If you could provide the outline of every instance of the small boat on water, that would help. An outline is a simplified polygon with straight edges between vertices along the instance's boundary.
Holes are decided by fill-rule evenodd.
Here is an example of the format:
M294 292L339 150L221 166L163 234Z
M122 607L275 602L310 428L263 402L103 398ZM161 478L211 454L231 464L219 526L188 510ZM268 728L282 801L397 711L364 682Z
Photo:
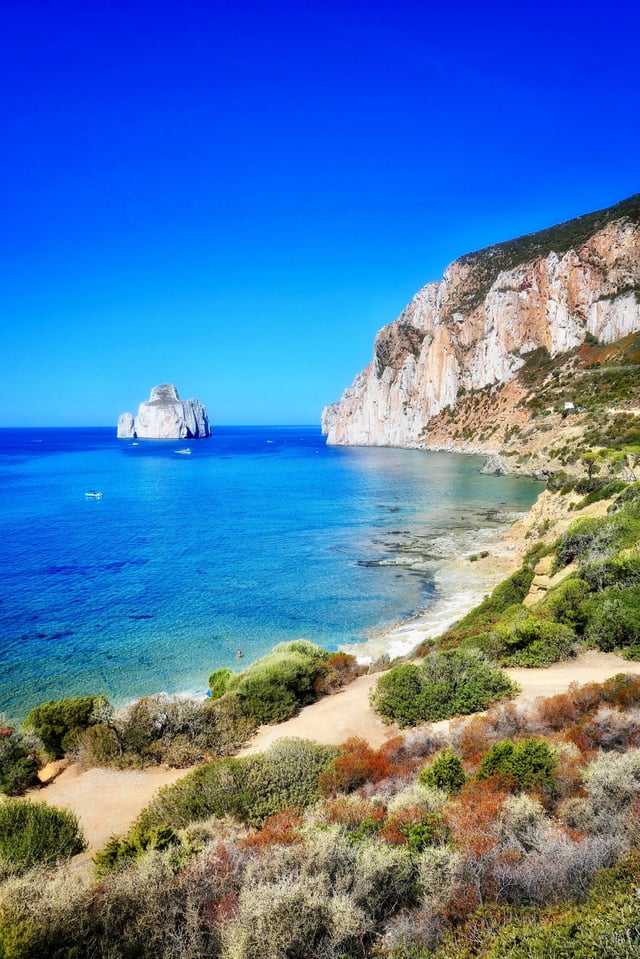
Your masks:
M187 447L187 448L180 449L173 451L177 454L182 455L191 455L191 449Z
M86 492L84 494L86 498L95 499L102 499L104 494L100 491L92 491L94 490Z

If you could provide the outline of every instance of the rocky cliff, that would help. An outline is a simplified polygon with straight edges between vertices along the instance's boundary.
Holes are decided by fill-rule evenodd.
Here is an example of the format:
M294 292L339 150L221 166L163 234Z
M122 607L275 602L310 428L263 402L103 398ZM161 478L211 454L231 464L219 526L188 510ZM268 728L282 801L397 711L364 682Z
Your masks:
M181 401L175 387L171 384L164 384L152 388L149 399L141 403L135 418L128 411L119 417L117 431L118 438L187 439L203 438L212 435L206 408L196 399Z
M464 395L511 382L531 354L542 350L552 358L576 349L586 340L608 344L640 329L640 194L613 207L507 243L500 244L460 258L448 267L441 281L427 284L396 319L376 335L373 361L356 378L338 402L324 409L321 423L329 444L347 445L440 446L437 436L430 437L431 422L444 411L454 410Z

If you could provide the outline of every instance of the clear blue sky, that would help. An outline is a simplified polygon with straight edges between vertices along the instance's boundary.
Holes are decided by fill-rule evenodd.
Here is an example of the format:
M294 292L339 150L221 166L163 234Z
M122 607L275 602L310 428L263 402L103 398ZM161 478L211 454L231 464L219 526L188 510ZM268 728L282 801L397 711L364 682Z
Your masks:
M640 190L639 8L627 3L450 4L393 0L357 2L175 2L128 0L3 0L0 22L0 312L1 318L0 425L110 425L124 409L134 412L153 384L171 380L184 397L197 396L207 405L213 423L317 423L323 404L334 401L370 358L374 333L398 314L420 285L439 277L447 263L463 253L609 205Z

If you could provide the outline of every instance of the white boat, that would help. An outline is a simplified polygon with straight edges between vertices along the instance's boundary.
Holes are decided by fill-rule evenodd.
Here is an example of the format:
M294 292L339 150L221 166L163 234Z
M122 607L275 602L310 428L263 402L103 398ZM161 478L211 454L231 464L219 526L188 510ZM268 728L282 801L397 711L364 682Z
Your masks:
M84 494L86 498L95 499L99 499L103 498L103 493L100 491L92 491L94 490L86 492Z
M182 455L191 455L191 449L187 447L187 448L180 449L173 451L177 454Z

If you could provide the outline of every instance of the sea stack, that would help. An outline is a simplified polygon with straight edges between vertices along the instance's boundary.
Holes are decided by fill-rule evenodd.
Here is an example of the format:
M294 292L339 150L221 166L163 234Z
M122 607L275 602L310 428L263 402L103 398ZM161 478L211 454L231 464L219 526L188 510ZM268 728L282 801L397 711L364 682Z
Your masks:
M177 390L172 384L162 384L152 388L149 399L140 403L136 418L129 412L121 414L118 420L117 433L118 438L126 439L137 438L160 439L197 439L211 436L211 431L207 411L200 401L196 399L180 400Z

